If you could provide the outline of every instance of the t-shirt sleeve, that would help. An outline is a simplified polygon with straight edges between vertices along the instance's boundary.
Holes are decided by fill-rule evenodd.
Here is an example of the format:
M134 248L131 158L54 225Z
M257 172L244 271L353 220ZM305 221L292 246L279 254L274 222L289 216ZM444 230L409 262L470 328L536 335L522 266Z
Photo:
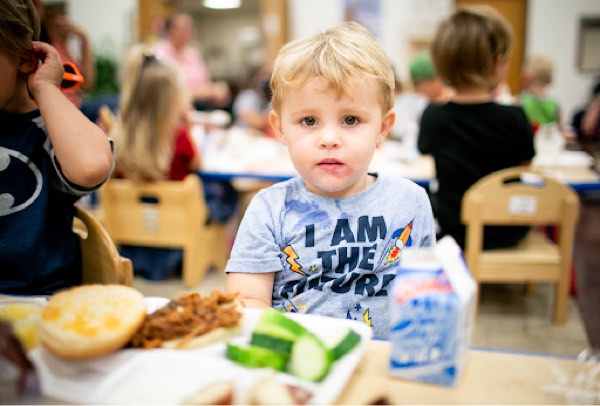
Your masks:
M185 160L189 163L193 159L195 155L195 151L192 143L188 129L185 127L180 127L177 131L175 150L175 154Z
M423 218L422 225L423 223L423 236L419 244L420 246L427 247L436 246L436 237L435 222L432 208L430 200L427 194L424 189L422 189L421 200L421 204L418 206L421 207L421 214Z
M192 143L192 142L188 127L184 125L179 127L176 132L175 142L173 155L170 167L169 179L174 180L182 180L194 170L191 167L191 163L197 153Z
M270 199L268 194L262 191L253 198L245 213L237 233L234 245L225 272L262 273L281 271L283 267L280 258L281 249L278 243L278 226L281 209L277 209L278 204L277 199Z
M55 154L55 152L48 137L47 139L45 147L50 155L56 176L52 181L54 187L63 192L76 196L84 196L100 188L110 177L115 167L114 150L115 152L114 140L107 136L107 141L110 145L112 156L111 168L105 179L97 185L88 188L80 186L69 181L63 173L61 166Z

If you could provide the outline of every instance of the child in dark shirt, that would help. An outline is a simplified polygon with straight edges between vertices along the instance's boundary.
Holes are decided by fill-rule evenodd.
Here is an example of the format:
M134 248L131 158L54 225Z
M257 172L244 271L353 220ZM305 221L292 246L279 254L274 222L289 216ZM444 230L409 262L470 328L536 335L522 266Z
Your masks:
M469 187L487 174L509 167L528 164L534 155L533 134L528 121L521 107L497 104L493 99L493 91L505 78L511 38L510 26L494 9L482 6L475 6L458 10L439 26L432 47L432 54L436 70L444 82L455 89L455 94L447 104L430 104L423 113L418 142L418 147L421 153L433 155L435 162L438 187L431 195L433 209L440 228L439 236L450 235L463 247L466 229L460 220L461 199ZM484 248L491 248L515 245L527 232L527 227L498 227L486 227L484 234Z
M79 240L72 230L75 211L74 203L81 197L96 189L109 177L114 161L110 140L99 127L90 121L65 97L60 88L63 72L62 63L56 50L49 44L37 41L40 29L39 20L31 0L2 0L0 6L0 121L2 132L0 136L0 293L37 295L50 294L60 289L81 283L82 276Z

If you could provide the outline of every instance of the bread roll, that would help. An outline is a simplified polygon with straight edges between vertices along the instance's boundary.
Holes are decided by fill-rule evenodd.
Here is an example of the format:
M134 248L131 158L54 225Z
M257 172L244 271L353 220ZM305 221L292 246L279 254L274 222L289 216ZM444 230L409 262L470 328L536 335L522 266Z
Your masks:
M133 288L121 285L84 285L59 292L52 296L41 312L39 326L39 337L42 344L55 354L68 359L87 359L97 357L114 351L122 347L127 343L143 322L146 312L145 302L142 294Z

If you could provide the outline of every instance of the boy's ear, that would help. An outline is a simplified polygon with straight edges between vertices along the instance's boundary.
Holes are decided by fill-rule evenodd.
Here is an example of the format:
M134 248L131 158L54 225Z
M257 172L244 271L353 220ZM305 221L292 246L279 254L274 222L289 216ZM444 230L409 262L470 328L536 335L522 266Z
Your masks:
M388 135L392 128L395 122L395 118L396 116L394 110L390 109L383 118L380 130L380 136L377 143L377 147L381 144Z
M277 138L285 145L286 145L285 139L284 139L281 126L281 122L280 118L276 112L272 110L269 113L269 123L271 126Z
M19 58L19 73L29 74L35 71L37 67L38 63L38 59L36 55L32 52L23 54Z

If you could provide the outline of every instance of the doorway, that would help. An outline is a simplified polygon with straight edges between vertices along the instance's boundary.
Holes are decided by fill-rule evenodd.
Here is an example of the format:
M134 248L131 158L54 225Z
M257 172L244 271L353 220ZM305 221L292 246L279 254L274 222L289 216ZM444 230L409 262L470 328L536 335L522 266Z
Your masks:
M508 65L507 81L512 94L519 94L521 90L520 76L521 68L523 63L525 46L526 30L527 4L527 0L455 0L456 8L475 5L488 5L495 9L509 21L512 26L513 34L513 38Z

